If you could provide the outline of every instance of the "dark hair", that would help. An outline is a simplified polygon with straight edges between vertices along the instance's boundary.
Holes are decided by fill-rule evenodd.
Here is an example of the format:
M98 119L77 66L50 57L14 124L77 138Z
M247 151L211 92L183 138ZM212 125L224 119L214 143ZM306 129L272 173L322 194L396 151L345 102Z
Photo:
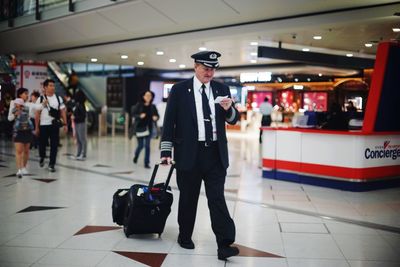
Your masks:
M39 92L35 90L35 92L34 90L31 94L31 96L34 96L38 98L40 95L40 93Z
M86 102L86 97L83 91L79 90L81 91L78 91L75 95L75 101L78 103L84 104L85 100Z
M17 92L17 97L19 98L23 93L28 92L29 92L29 90L25 88L22 88L22 87L18 89Z
M152 96L152 98L150 102L150 105L153 101L155 96L154 92L153 92L149 90L145 90L147 91L143 91L140 95L140 99L138 100L143 103L144 103L144 99L143 99L145 94L148 92L150 92Z
M49 84L50 83L54 83L55 85L55 81L51 79L46 79L43 83L43 87L47 87Z
M264 99L264 102L268 102L269 100L268 96L267 98L266 96Z

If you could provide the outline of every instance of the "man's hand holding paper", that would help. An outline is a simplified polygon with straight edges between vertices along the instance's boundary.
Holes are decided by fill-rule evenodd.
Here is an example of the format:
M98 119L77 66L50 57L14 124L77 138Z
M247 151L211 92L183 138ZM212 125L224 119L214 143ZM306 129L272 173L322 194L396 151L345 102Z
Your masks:
M228 110L231 107L232 103L232 99L227 96L217 96L219 97L215 98L214 102L217 104L219 103L224 110Z

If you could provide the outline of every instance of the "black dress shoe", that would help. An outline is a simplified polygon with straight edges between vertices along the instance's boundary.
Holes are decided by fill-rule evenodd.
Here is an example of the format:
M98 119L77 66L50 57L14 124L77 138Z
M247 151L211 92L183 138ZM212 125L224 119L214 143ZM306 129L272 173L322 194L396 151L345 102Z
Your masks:
M182 240L180 236L178 236L178 240L177 241L179 245L183 248L188 249L194 249L195 247L195 246L192 240L191 239L187 240Z
M136 164L138 159L139 158L135 157L133 159L133 163Z
M227 260L227 258L238 255L239 253L239 249L237 247L225 246L224 247L220 247L218 250L218 259L221 260Z
M149 164L145 164L145 168L147 169L151 169L151 166Z

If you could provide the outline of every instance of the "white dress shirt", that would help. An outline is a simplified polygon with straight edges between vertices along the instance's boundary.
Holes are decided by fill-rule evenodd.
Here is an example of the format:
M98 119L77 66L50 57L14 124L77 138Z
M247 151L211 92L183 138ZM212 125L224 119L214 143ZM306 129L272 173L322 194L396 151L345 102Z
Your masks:
M194 76L193 82L193 86L195 101L198 129L198 141L205 141L205 128L203 112L202 103L202 88L201 88L203 83L200 82L196 76ZM213 141L217 140L216 124L215 117L215 106L213 93L209 83L208 83L204 85L206 86L205 91L206 95L207 95L211 112L211 116L213 136Z

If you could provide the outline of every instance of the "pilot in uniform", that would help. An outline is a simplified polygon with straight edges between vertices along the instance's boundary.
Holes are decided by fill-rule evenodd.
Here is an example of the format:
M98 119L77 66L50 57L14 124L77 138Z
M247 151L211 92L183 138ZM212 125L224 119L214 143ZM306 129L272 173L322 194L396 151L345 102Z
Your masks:
M231 246L235 239L235 225L228 211L224 195L224 187L227 169L229 164L225 123L234 124L238 121L239 113L233 104L228 86L212 80L216 69L219 65L218 58L221 54L214 51L202 51L191 56L194 60L194 77L174 85L169 96L164 119L161 146L161 161L170 163L172 159L172 149L174 153L174 159L176 163L177 183L180 191L178 215L179 232L178 241L181 247L188 249L194 249L194 244L191 238L195 222L198 199L202 181L204 181L212 228L215 235L218 247L218 256L219 260L225 260L229 257L239 254L239 248Z

